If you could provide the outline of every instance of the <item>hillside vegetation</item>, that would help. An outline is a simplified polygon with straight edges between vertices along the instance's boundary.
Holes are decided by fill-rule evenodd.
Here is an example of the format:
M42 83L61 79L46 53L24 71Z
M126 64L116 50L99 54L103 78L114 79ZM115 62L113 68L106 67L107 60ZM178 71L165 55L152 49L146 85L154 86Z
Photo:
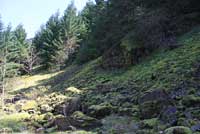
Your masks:
M61 16L58 11L52 15L40 28L32 39L27 39L25 30L22 25L18 25L14 30L9 24L6 28L0 20L0 93L1 97L0 114L0 133L58 133L81 134L200 134L200 16L200 11L199 0L106 0L95 0L95 2L88 1L82 11L78 12L72 1Z
M27 83L29 86L20 87L14 86L17 90L13 90L12 97L7 99L6 110L8 115L1 117L0 128L8 128L8 130L21 132L26 130L52 132L57 130L72 130L68 133L109 133L136 133L153 134L161 132L170 133L170 131L181 131L177 134L189 131L184 134L194 133L198 134L199 126L199 105L200 101L199 94L199 86L200 81L199 72L200 67L199 63L200 55L200 36L199 27L195 29L179 38L180 47L172 50L165 50L161 49L155 52L150 56L146 57L141 63L127 69L113 70L103 70L101 67L101 57L95 60L81 66L73 65L68 67L63 71L57 74L45 74L41 75L35 74L32 76L24 78L25 77L17 78ZM37 83L34 82L37 78L41 82ZM66 117L63 115L70 115L70 117ZM76 129L81 130L86 131L77 131ZM174 128L170 127L178 126Z

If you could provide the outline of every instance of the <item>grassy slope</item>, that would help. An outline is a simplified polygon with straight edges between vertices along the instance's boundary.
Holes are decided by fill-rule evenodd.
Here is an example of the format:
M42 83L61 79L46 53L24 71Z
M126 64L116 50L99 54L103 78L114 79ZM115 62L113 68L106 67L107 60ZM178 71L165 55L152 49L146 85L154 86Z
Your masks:
M195 64L199 62L200 56L200 34L199 28L179 38L179 42L182 46L176 49L169 51L160 50L156 52L152 55L148 57L140 64L136 65L132 67L127 70L107 71L100 69L99 64L100 58L85 65L82 69L77 72L70 78L60 82L55 87L62 89L72 85L78 87L87 88L85 87L91 88L97 85L105 82L112 83L123 83L125 84L130 81L139 86L141 90L147 90L151 89L160 88L170 89L177 84L182 81L191 80L191 74L195 68ZM156 78L152 79L152 76Z
M129 98L137 99L137 96L144 93L145 91L159 89L171 90L175 88L184 82L196 83L200 82L193 79L193 75L197 68L200 58L200 29L197 28L191 32L186 34L178 39L180 44L182 45L178 48L170 51L163 50L159 50L155 52L150 56L143 60L143 62L130 68L126 70L119 70L107 71L100 68L101 57L91 62L80 67L74 65L67 68L63 71L58 73L53 74L39 75L35 75L31 77L23 77L19 80L23 83L28 83L23 85L17 86L12 86L17 88L13 89L23 92L25 87L27 92L31 89L29 94L33 94L31 88L43 85L51 85L50 90L49 91L53 92L57 91L61 92L68 87L71 86L77 87L81 89L90 89L86 91L85 99L84 100L88 105L99 104L103 102L109 102L113 105L120 107L130 107L120 103L120 98ZM118 91L114 90L113 92L103 95L99 92L92 93L92 90L96 90L96 86L102 84L109 84L113 86L110 88L116 88L123 87L122 90L124 91ZM187 87L193 89L196 87L190 86ZM7 118L1 119L3 122ZM121 94L126 91L125 95ZM3 127L7 127L4 124Z

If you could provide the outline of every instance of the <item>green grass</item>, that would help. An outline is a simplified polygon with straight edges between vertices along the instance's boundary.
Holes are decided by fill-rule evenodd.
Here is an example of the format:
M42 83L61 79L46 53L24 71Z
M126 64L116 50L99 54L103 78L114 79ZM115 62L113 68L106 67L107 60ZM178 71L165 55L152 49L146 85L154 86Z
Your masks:
M191 32L184 35L179 38L178 42L182 46L173 50L164 50L162 49L155 52L151 55L145 59L139 64L129 68L128 70L107 71L100 69L99 65L101 58L93 61L85 65L78 73L74 74L74 76L69 79L66 79L63 83L58 83L57 87L58 87L62 90L63 87L66 88L69 86L81 87L83 88L87 87L88 88L92 88L101 83L108 80L108 82L113 84L118 83L123 84L127 84L128 80L138 85L141 90L153 89L158 88L170 89L175 86L182 81L191 80L191 74L195 69L194 65L197 63L200 58L200 32L199 28L197 28ZM152 79L152 76L156 78Z
M6 128L8 128L12 129L13 132L20 132L25 130L26 128L26 124L22 121L25 119L30 117L30 115L26 113L16 113L18 114L5 115L0 117L0 130Z

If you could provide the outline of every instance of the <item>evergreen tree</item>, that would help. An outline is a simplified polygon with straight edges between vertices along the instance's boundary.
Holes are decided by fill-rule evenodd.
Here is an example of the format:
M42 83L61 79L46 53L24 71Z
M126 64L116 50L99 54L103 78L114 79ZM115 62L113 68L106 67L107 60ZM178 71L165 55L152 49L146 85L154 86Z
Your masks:
M2 98L2 107L4 107L4 97L6 89L7 81L7 79L14 76L15 75L17 75L19 70L20 64L19 64L12 60L15 59L17 54L16 53L15 49L13 49L14 44L13 41L13 34L9 25L4 32L3 30L3 32L1 37L0 52L0 78Z
M46 67L44 68L53 69L58 68L60 65L61 60L59 58L61 53L59 52L62 50L62 46L63 42L61 37L61 24L59 18L59 14L57 13L51 16L46 24L46 26L42 28L40 32L37 33L35 37L33 42L36 46L36 49L41 53L39 54L42 60L42 64Z
M88 2L83 10L80 14L86 26L87 32L85 37L81 43L81 47L76 59L76 60L78 64L82 64L93 59L94 59L100 55L102 51L101 50L98 46L97 48L97 44L100 44L101 39L103 40L105 36L105 32L104 34L106 28L105 28L107 24L105 26L104 20L106 19L102 19L106 16L105 12L106 6L106 2L105 2L102 0L98 1L96 1L96 4L90 1Z
M7 72L6 75L7 77L11 77L18 74L19 73L20 63L16 62L16 60L18 57L18 53L20 53L16 48L14 42L14 36L12 31L11 30L11 26L8 26L5 30L4 32L3 30L2 38L2 42L0 47L1 49L1 56L3 60L3 63L6 67Z
M23 69L25 65L24 66L24 61L25 61L27 56L29 52L29 47L28 43L26 39L26 33L24 27L23 29L23 25L20 24L20 26L19 24L13 32L13 44L14 44L12 48L12 51L15 51L15 55L14 59L11 60L14 61L16 63L20 64L21 67L20 68L21 71L24 71L24 69Z
M63 52L65 56L66 54L66 59L69 62L73 61L75 59L74 57L78 49L83 38L87 37L86 36L87 31L86 26L80 15L77 15L77 13L76 8L75 8L73 3L71 3L67 8L64 13L64 15L61 20L62 24L62 33L64 44L63 48L64 46Z

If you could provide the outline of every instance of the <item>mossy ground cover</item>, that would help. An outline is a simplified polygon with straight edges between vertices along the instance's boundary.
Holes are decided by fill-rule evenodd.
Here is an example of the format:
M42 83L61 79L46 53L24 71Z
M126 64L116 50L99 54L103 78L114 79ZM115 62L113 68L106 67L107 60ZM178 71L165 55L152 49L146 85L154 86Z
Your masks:
M79 70L72 78L65 80L62 84L58 83L61 88L66 86L72 85L76 87L94 87L99 84L101 84L105 82L110 83L118 83L125 84L130 81L134 82L136 85L140 86L140 90L144 90L157 88L170 89L175 86L182 81L186 81L187 80L191 81L191 73L195 71L195 64L199 62L200 56L200 35L199 28L196 28L195 30L180 37L178 42L181 46L173 50L164 50L162 49L155 52L150 56L145 59L139 64L129 68L126 71L125 69L121 70L105 70L101 69L100 65L101 61L101 58L93 61L85 65L84 65L83 69Z
M199 97L194 95L198 89L195 85L200 82L199 79L195 79L194 77L200 58L200 31L198 27L195 30L180 37L178 41L181 47L171 50L161 49L156 51L146 58L139 64L126 69L116 70L105 70L101 68L101 57L82 66L72 65L60 72L54 73L41 74L30 76L25 76L20 78L15 82L21 82L21 84L13 83L13 90L18 92L24 92L29 99L31 99L34 93L41 85L45 86L45 91L38 90L40 93L40 98L42 98L42 94L53 92L61 92L68 96L76 94L74 93L70 93L66 90L70 87L77 88L76 92L83 98L83 103L89 106L98 106L105 103L111 106L113 112L118 112L123 115L125 114L131 116L133 120L140 122L138 115L139 109L138 111L137 97L142 95L147 91L162 89L168 91L175 89L178 86L184 83L191 83L188 85L184 85L190 92L190 97L191 102L199 102ZM7 115L0 118L0 128L4 128L8 127L13 129L15 131L20 131L25 126L22 119L30 115L19 114L18 118L14 115ZM100 85L106 85L110 89L107 91L102 91L98 86ZM143 122L150 126L156 121L150 119ZM183 100L183 105L189 105L187 100ZM34 91L32 87L36 87ZM25 93L23 89L27 89Z
M10 129L14 132L20 132L26 130L26 125L23 121L23 120L28 118L31 116L27 113L16 113L18 114L5 115L1 116L0 119L0 130L5 128L9 128Z

